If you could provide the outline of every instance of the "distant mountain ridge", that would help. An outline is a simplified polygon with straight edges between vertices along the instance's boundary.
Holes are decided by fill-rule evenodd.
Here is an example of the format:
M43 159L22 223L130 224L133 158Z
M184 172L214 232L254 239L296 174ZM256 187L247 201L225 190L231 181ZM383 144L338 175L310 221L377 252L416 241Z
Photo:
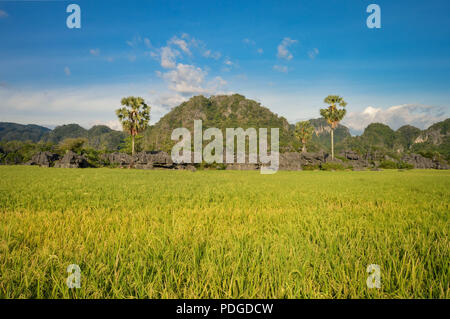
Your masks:
M42 141L45 142L58 143L67 138L84 138L88 141L88 145L95 149L118 150L119 146L123 142L127 135L125 132L117 131L113 130L105 125L96 125L87 130L77 124L68 124L66 125L58 126L53 130L42 137Z
M69 124L58 126L51 130L45 127L31 124L27 125L5 122L0 122L0 141L4 142L13 141L30 141L35 143L40 142L57 144L67 138L86 138L88 145L95 149L117 150L119 146L123 143L127 135L125 132L113 130L107 126L103 125L96 125L88 130L77 124Z
M30 140L33 142L37 142L41 140L47 133L51 131L51 130L45 127L37 125L31 124L26 125L8 122L0 122L0 141L6 141L17 140L21 141Z
M224 131L227 127L258 128L265 128L278 127L280 131L280 151L298 151L301 145L294 135L295 125L291 124L283 117L279 116L257 102L238 94L231 95L220 95L208 97L196 96L174 108L160 119L156 124L149 127L143 134L143 150L161 150L170 151L175 142L169 139L174 128L185 127L193 131L193 119L201 119L203 123L203 128L216 127ZM349 129L343 125L338 125L334 132L336 152L351 149L362 153L374 150L396 153L407 152L415 152L432 156L438 153L448 160L450 156L450 118L444 121L436 123L424 130L408 125L403 126L395 131L385 124L377 123L370 124L360 136L351 136ZM59 125L52 130L38 125L28 125L0 122L0 141L11 141L11 140L58 143L67 138L86 138L89 146L95 149L117 150L126 138L127 133L116 131L104 125L97 125L87 130L76 124ZM324 118L318 118L309 120L314 127L315 133L308 145L308 150L315 151L323 150L329 153L330 145L330 127Z

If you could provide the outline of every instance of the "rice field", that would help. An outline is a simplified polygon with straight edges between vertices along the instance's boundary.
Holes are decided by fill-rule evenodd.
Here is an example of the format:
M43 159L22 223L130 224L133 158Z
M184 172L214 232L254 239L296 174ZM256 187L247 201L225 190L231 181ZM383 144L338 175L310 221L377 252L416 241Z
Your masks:
M264 175L251 171L179 171L112 169L63 169L0 165L0 298L449 298L450 257L449 226L450 172L429 170L362 172L342 171L331 172L319 171L279 172L273 175ZM69 264L77 264L81 269L80 288L69 289L66 283ZM368 288L366 282L369 274L366 270L369 264L380 265L381 288Z

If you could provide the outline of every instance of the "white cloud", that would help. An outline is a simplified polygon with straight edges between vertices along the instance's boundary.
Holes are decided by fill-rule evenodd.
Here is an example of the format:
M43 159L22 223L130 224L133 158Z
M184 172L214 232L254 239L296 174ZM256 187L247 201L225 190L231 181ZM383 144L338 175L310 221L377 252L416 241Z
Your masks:
M114 130L122 131L122 126L118 120L102 121L97 120L89 123L89 126L100 125L105 125Z
M180 105L183 102L187 101L191 96L200 94L208 96L214 94L226 94L231 93L223 91L223 87L228 84L224 79L218 76L209 81L205 81L206 72L198 68L188 65L179 66L178 64L177 68L166 73L160 75L169 81L169 91L167 92L156 94L155 98L152 101L152 105L158 106L161 111L157 113L162 116L173 107Z
M100 49L96 48L97 49L90 49L89 51L91 55L96 56L100 55Z
M71 71L69 67L66 66L64 69L64 73L68 76L72 75L71 74Z
M176 58L179 54L179 52L170 48L171 47L166 46L161 49L161 55L160 53L161 59L161 66L165 68L175 68L176 66L176 62L175 60Z
M412 125L421 129L424 129L436 122L441 121L447 118L447 116L444 109L438 107L410 104L403 104L405 105L392 106L386 109L377 108L370 106L366 108L361 112L351 112L343 119L342 124L345 125L355 133L361 133L370 123L374 123L376 122L386 124L395 130L404 125Z
M9 16L7 12L3 10L0 10L0 19L3 18L7 18Z
M264 52L262 48L258 48L257 51L258 54L263 54L263 52Z
M166 92L158 95L154 99L152 104L157 105L167 111L171 108L180 104L187 100L187 98L186 97L176 93L171 92L171 93Z
M313 49L308 52L308 55L310 59L315 59L315 57L319 54L319 50L316 48Z
M167 85L167 90L154 95L152 102L159 107L161 115L170 108L179 104L185 101L192 96L200 94L207 95L223 93L223 88L228 84L225 80L218 76L208 80L208 67L202 68L192 64L178 62L177 59L182 59L186 55L192 56L196 53L204 57L218 60L221 56L220 52L215 52L206 48L205 43L200 40L191 37L185 33L179 37L175 36L167 41L167 45L148 53L153 59L159 59L161 67L166 71L156 71L156 74L164 80ZM228 67L235 64L228 58L224 62Z
M216 60L220 59L221 55L221 53L216 51L214 52L208 49L208 50L203 51L202 55L207 58L212 58Z
M174 36L168 43L169 45L172 44L176 45L177 46L185 53L189 55L191 55L191 53L188 47L188 45L186 41L182 39L177 38L179 37Z
M288 71L288 70L287 66L278 65L274 65L273 68L275 70L280 72L287 73Z
M222 57L221 53L207 48L204 42L195 38L191 37L188 34L184 33L180 37L174 36L169 40L167 41L167 45L155 50L147 53L153 58L159 57L160 61L162 67L168 69L174 69L177 65L177 59L181 58L182 60L184 54L190 57L196 53L206 58L210 58L218 60Z
M234 64L228 57L224 60L224 64L226 64L228 66L233 66Z
M149 48L151 48L152 47L151 42L148 38L144 38L144 44Z
M284 59L288 61L292 59L293 57L292 53L286 48L290 47L293 43L294 44L298 42L297 40L293 40L286 36L278 46L277 49L277 57L281 59Z
M181 37L181 38L186 40L187 46L191 47L193 51L197 50L203 57L210 58L217 60L221 58L222 54L220 52L209 49L204 42L189 35L185 33L183 33Z
M208 93L208 89L203 86L207 72L198 67L192 65L188 65L179 63L176 68L161 75L163 78L169 82L169 88L174 91L181 94L185 95L200 94L204 94Z
M222 77L218 76L216 76L213 80L208 83L209 86L208 91L209 89L210 93L215 94L221 91L223 87L227 85L227 81L225 81Z
M233 68L237 68L238 67L238 63L233 61L228 57L226 57L223 61L224 66L222 67L221 71L224 72L230 72Z
M8 88L0 88L0 112L3 120L27 124L31 123L41 125L58 125L72 123L77 123L87 128L95 124L105 124L116 130L117 117L114 112L117 108L121 107L120 102L123 97L132 95L141 96L148 102L153 102L155 95L148 92L149 87L153 87L159 92L164 89L151 83L129 83L131 84L100 85L72 88L62 88L49 90L24 88L20 89ZM162 105L150 103L151 107L151 123L157 121L159 117L168 111Z

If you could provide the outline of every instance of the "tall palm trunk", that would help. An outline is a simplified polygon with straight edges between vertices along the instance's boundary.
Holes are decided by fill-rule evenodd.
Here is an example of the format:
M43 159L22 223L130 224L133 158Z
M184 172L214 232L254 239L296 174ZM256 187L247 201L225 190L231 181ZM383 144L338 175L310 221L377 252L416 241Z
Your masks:
M304 140L302 140L302 153L305 153L306 151L306 141Z
M132 135L132 155L136 154L135 153L135 137L136 136Z
M331 132L331 146L332 160L334 160L334 130L332 127Z

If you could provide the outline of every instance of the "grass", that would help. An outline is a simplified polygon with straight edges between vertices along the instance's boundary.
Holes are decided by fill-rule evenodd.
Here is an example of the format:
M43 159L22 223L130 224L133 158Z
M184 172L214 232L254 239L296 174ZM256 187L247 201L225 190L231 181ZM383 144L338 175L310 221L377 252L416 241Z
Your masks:
M15 166L0 166L0 298L449 298L449 208L450 172L425 170L372 172L326 171L282 172L272 175L241 171L150 171L119 169L61 169ZM368 264L380 264L382 288L369 290L366 285ZM68 264L78 264L81 269L81 289L69 289L66 284Z

